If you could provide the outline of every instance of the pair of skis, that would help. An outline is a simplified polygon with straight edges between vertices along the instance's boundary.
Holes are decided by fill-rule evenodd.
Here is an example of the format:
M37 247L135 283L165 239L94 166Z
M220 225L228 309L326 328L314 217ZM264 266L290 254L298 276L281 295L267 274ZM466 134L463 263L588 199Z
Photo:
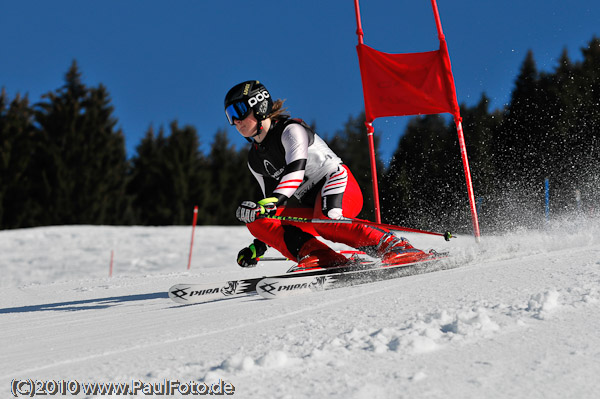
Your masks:
M427 257L418 260L396 265L387 265L377 261L368 261L359 259L354 266L301 271L279 275L234 280L223 283L179 284L172 286L169 290L169 297L177 303L186 304L194 304L259 293L263 298L278 298L304 292L318 291L331 289L417 274L437 270L428 266L448 256L431 251ZM312 224L319 223L347 223L374 226L389 230L406 231L441 236L447 241L454 237L449 231L439 233L349 218L335 219L314 219L285 216L261 216L267 218L291 222Z
M280 298L302 293L327 290L412 275L437 270L430 266L445 258L447 254L432 253L430 257L413 262L395 265L385 265L378 262L361 262L358 266L310 270L271 276L250 278L218 283L186 284L176 284L169 289L169 297L174 301L181 304L195 304L230 298L257 294L268 299Z

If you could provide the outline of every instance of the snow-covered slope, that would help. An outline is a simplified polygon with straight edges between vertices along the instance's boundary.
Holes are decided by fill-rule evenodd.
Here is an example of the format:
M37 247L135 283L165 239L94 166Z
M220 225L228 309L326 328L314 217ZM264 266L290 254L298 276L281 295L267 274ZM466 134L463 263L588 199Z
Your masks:
M210 385L220 380L234 387L234 398L598 398L600 386L600 228L597 220L578 221L539 231L521 231L501 236L486 236L478 246L470 236L460 237L448 243L434 236L408 235L416 247L451 251L447 270L348 288L269 301L256 296L226 300L192 306L179 306L168 299L166 292L173 283L227 280L244 276L280 273L290 265L285 262L265 262L251 270L240 269L233 261L238 250L251 241L244 227L199 227L196 231L192 269L186 271L191 228L61 226L0 232L0 344L0 389L7 398L15 379L91 382L154 383L173 381ZM108 278L111 250L115 252L113 278ZM176 390L173 395L151 397L184 397ZM136 397L150 397L138 389Z

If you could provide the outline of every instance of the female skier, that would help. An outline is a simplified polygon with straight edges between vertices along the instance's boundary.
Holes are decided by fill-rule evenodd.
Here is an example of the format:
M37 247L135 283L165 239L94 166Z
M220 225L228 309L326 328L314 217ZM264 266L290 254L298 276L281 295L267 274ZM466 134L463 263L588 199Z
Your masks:
M239 133L252 143L248 158L248 167L260 185L264 198L259 201L245 201L237 208L236 217L245 224L255 238L253 243L239 252L237 262L241 267L254 267L270 245L289 259L297 260L299 268L340 266L348 262L347 258L316 238L316 234L330 241L347 244L387 263L397 263L408 258L419 259L428 255L412 247L406 239L397 237L388 231L378 228L360 224L338 223L297 223L275 219L268 216L289 216L338 220L357 217L363 205L362 193L353 175L344 163L311 128L301 120L290 118L283 106L283 100L274 101L265 86L258 81L245 81L231 88L225 97L224 106L229 123L235 126ZM301 207L286 207L286 202L294 195Z

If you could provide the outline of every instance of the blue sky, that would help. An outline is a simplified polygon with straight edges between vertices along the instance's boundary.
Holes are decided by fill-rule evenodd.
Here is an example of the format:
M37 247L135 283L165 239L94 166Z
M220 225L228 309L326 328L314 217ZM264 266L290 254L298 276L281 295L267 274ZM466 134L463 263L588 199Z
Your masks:
M65 73L74 59L78 62L86 85L95 86L102 83L108 88L119 124L125 134L128 154L132 155L150 125L167 127L174 120L195 126L201 135L202 148L206 153L217 129L228 129L231 141L241 147L245 143L227 123L222 106L224 94L234 84L250 79L262 80L275 98L284 98L292 115L317 124L318 131L326 138L341 129L350 116L356 116L364 107L356 49L357 39L353 0L206 1L104 0L100 2L64 0L57 1L5 0L0 7L0 35L4 39L0 55L0 87L4 87L12 99L16 93L28 94L31 102L39 102L42 95L63 86ZM484 91L491 98L493 109L502 107L508 100L521 64L528 50L533 50L539 70L552 72L563 49L567 49L572 60L581 60L581 49L595 35L600 37L600 2L589 0L507 0L501 1L437 0L452 63L459 104L475 105ZM437 50L438 42L430 0L362 0L361 11L366 44L381 51L396 53ZM386 162L395 149L409 117L376 119L374 126L382 135L380 153Z

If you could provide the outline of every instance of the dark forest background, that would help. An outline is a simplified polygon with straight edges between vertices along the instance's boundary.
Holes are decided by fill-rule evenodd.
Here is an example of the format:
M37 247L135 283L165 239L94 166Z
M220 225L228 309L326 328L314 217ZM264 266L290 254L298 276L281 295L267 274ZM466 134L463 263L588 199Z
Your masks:
M82 80L82 74L74 60L65 77L64 85L32 105L26 95L8 99L4 88L0 94L0 229L69 224L153 225L191 224L194 206L199 206L198 224L213 225L237 224L234 210L242 200L260 198L257 185L246 168L246 148L237 149L224 130L215 132L208 154L201 152L199 134L194 126L179 126L175 120L167 128L149 129L131 158L127 158L123 131L118 129L108 89L101 84L97 87L87 87ZM535 227L544 223L544 179L550 182L551 215L598 214L600 210L600 39L594 37L582 50L582 61L572 62L565 49L554 71L538 71L533 53L528 53L517 76L509 104L503 109L491 110L485 93L474 107L460 106L482 232L499 231L520 226ZM470 213L454 121L447 115L426 115L411 119L388 166L378 161L382 216L384 221L422 229L471 231ZM372 190L364 113L350 118L333 137L323 137L350 167L363 190L365 205L361 217L373 220ZM379 144L379 132L375 133L375 144Z

